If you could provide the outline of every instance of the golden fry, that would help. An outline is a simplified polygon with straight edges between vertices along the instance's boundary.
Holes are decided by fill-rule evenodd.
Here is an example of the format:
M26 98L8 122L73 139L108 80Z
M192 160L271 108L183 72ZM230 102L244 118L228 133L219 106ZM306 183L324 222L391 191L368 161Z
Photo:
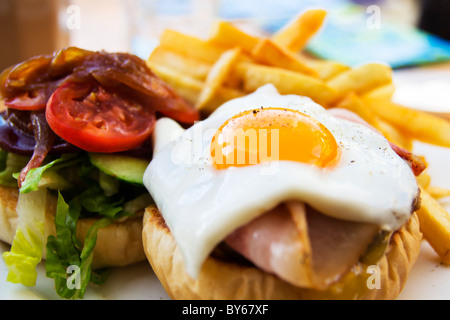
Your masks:
M395 86L392 82L375 88L363 94L362 97L364 99L371 99L392 100L392 98L395 92Z
M210 63L215 63L217 60L226 49L226 48L220 46L211 42L206 41L194 36L184 34L174 30L168 29L165 30L160 39L160 47L176 52L184 56L189 57Z
M301 61L312 69L317 73L319 78L326 81L336 76L341 73L350 69L350 67L341 63L329 60L322 60L307 58L299 54L298 57Z
M428 143L445 147L450 147L450 121L446 120L443 118L425 112L404 107L389 101L381 101L377 99L364 99L371 108L383 119L392 124L411 137L418 140Z
M202 62L201 60L195 59L191 57L185 56L173 51L165 49L162 47L157 47L152 53L148 61L152 65L170 66L172 68L179 71L182 74L194 77L194 78L204 82L212 66L210 63Z
M240 63L237 67L237 72L239 76L243 81L244 85L244 91L251 92L266 84L271 83L276 87L281 94L295 94L307 96L326 107L335 97L336 92L322 81L313 77L280 68L271 67L248 63Z
M240 48L235 48L224 52L211 69L204 84L198 100L196 104L197 109L201 110L207 113L210 113L215 110L207 110L208 104L213 98L217 91L224 83L226 79L229 75L231 70L241 51Z
M413 147L413 140L409 137L401 132L396 128L379 117L371 108L367 106L361 98L353 92L349 92L336 106L337 107L346 109L355 113L380 132L386 139L400 147L411 151Z
M161 78L165 82L176 90L178 94L188 102L193 105L196 103L203 86L203 82L188 75L183 74L169 66L149 63L149 65L157 76Z
M450 197L450 189L441 188L437 187L428 187L427 190L433 198L438 199L447 198L445 197Z
M421 232L423 233L424 237L429 243L440 257L442 262L446 264L450 264L450 215L427 191L423 188L421 188L421 196L422 206L417 212L419 219Z
M376 63L369 63L356 68L350 69L341 73L327 81L328 85L337 91L337 99L340 99L350 92L361 94L383 85L390 83L392 80L392 69L387 65Z
M259 63L294 71L298 72L315 77L318 77L318 73L316 71L309 67L298 58L294 54L288 50L278 45L269 39L261 39L258 43L254 48L251 55L254 60Z
M220 45L224 47L230 47L228 48L239 47L244 52L250 54L252 53L253 48L257 45L260 40L259 38L248 34L244 32L235 26L231 23L223 21L216 22L216 24L210 37L209 41Z
M276 43L294 52L298 52L304 48L312 37L321 27L327 14L326 10L318 9L312 9L314 10L309 10L296 17L288 24L273 35L272 40Z
M430 175L427 173L427 169L420 174L420 175L416 177L416 179L419 185L423 188L428 190L429 187L431 182L431 179Z
M180 96L193 105L196 105L203 88L204 83L192 77L181 74L180 72L167 66L155 65L152 68L155 73L168 84L175 89ZM212 98L205 107L207 110L213 110L222 104L227 101L244 95L244 92L235 89L224 87L220 87Z
M335 107L340 108L346 109L355 113L372 126L376 126L378 117L371 109L364 105L363 101L358 97L356 93L351 92L345 96Z

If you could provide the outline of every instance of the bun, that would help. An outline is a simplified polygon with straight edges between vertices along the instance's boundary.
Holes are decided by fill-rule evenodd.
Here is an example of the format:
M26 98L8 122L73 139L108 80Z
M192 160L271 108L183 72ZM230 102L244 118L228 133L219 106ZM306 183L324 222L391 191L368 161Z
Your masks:
M96 246L94 250L93 268L98 269L106 267L119 267L128 265L145 260L145 255L142 242L142 213L120 222L116 222L105 228L99 230ZM12 245L17 226L18 218L16 207L19 194L17 188L0 187L0 240ZM54 217L56 212L57 198L49 194L45 218L45 227L47 236L56 234L54 222ZM77 235L80 240L84 238L91 225L97 221L94 217L86 219L80 219L77 228Z
M330 299L330 293L296 287L285 282L273 275L264 272L254 267L242 265L217 259L210 256L205 262L197 280L193 279L186 273L182 256L170 232L158 210L153 206L146 209L143 222L143 242L146 255L155 273L170 297L179 300L262 300L307 300ZM417 216L413 214L409 222L393 235L384 255L378 264L381 272L380 281L380 289L364 290L364 293L358 295L355 291L345 298L388 300L396 298L403 288L412 267L418 258L422 237Z

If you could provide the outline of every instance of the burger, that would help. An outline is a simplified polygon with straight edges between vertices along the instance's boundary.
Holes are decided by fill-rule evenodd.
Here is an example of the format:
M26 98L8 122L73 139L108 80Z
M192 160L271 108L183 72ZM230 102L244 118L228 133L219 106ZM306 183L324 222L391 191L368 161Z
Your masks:
M234 300L275 299L394 299L399 295L418 256L422 237L415 211L420 207L420 192L415 178L426 166L420 157L392 144L355 114L339 109L325 109L308 98L295 95L280 95L270 83L247 96L226 102L206 119L185 130L172 120L164 118L157 121L154 133L154 155L144 175L144 183L155 203L146 209L143 228L143 245L148 260L168 294L174 299Z
M125 266L145 259L142 243L142 216L145 208L153 202L143 184L142 176L152 156L151 135L158 117L168 117L184 125L189 125L198 119L197 111L182 99L150 70L144 61L134 55L123 53L94 52L70 46L50 55L38 56L6 69L0 75L0 240L12 245L10 251L2 254L8 269L8 281L29 286L36 285L36 266L45 258L46 276L55 279L55 289L61 297L69 299L82 298L89 283L102 283L105 279L105 267ZM76 285L69 285L69 275L77 279Z

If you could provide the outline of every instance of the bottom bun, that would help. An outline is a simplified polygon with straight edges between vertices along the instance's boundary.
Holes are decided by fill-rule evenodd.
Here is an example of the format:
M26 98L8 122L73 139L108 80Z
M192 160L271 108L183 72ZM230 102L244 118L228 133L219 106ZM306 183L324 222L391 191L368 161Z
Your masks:
M350 284L344 287L340 285L334 286L333 290L319 291L296 287L285 282L273 275L264 272L257 268L217 259L210 256L204 263L197 279L191 278L186 272L182 255L177 247L176 243L158 210L153 206L146 209L143 224L143 240L145 253L155 273L170 297L179 300L303 300L340 299L387 300L395 299L399 295L405 284L411 270L418 257L422 238L417 217L414 213L409 222L398 231L393 234L384 255L378 263L379 273L378 282L374 282L376 288L368 289L369 275L360 280L359 285ZM361 283L365 289L361 291Z
M108 267L119 267L129 265L146 260L142 242L142 220L143 212L120 222L116 222L98 231L98 235L93 257L93 268L98 269ZM19 194L17 188L12 188L0 187L0 240L9 244L12 244L17 226L18 220L16 209ZM45 229L47 235L56 235L54 220L56 211L57 197L48 194L45 217ZM89 229L98 219L93 218L80 219L77 226L77 236L80 240L84 239Z

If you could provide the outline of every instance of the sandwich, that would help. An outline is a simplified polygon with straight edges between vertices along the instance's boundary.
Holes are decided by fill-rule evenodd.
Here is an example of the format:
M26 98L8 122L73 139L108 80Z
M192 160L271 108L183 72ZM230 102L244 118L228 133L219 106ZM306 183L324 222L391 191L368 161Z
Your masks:
M151 136L156 120L164 115L187 127L198 119L198 113L150 70L144 61L136 56L126 53L95 52L70 46L50 55L37 56L6 69L0 75L0 240L12 245L10 251L2 254L8 269L8 281L29 286L35 285L37 275L36 267L44 258L47 276L55 279L55 289L61 297L69 299L82 298L89 283L99 284L105 281L108 267L129 265L145 259L141 235L143 209L153 202L143 184L142 176L152 156Z
M216 110L206 119L185 130L168 118L158 120L153 134L154 144L153 158L144 174L144 183L155 203L147 208L144 216L143 237L144 250L151 266L169 295L174 299L234 300L275 299L394 299L399 295L418 256L422 237L415 211L420 207L420 192L415 177L427 167L421 158L393 144L353 113L340 109L325 109L309 98L296 95L280 95L273 85L268 84L247 96L228 101Z

